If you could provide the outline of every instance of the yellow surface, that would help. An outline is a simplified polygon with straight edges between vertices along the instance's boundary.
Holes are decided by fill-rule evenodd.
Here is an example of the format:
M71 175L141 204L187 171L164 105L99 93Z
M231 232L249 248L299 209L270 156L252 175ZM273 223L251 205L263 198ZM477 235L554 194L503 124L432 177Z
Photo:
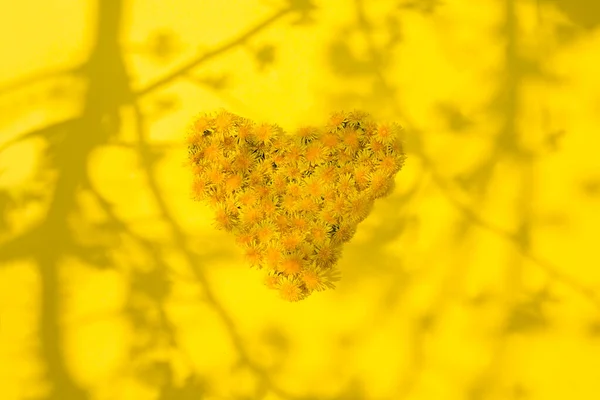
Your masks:
M6 5L0 15L0 329L0 399L356 399L592 399L600 397L600 259L597 248L600 219L600 135L600 21L597 3L590 0L409 1L275 0L174 1L120 0L24 0ZM186 128L196 114L221 108L255 120L276 123L291 132L298 124L322 124L332 111L363 109L379 120L399 122L405 127L407 158L393 194L380 200L343 251L339 287L294 304L283 301L262 285L260 272L248 268L232 237L212 227L210 208L190 199L191 174L184 168Z

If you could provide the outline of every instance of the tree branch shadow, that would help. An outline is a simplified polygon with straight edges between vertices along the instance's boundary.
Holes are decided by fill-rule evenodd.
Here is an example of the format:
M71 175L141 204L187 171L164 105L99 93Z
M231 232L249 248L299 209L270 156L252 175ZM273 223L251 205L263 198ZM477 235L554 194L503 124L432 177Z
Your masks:
M375 45L372 38L375 29L381 29L381 25L375 25L367 18L362 0L355 0L356 21L341 30L340 39L335 39L330 48L330 69L348 79L359 78L371 78L374 83L371 92L366 95L355 95L352 90L330 96L334 104L376 104L393 111L396 116L406 121L405 126L408 156L407 165L414 158L431 177L444 196L462 217L455 240L458 245L478 226L512 245L518 257L506 267L506 291L504 300L506 305L506 328L514 318L519 304L514 294L521 290L520 279L523 260L527 260L545 272L550 280L564 285L596 306L600 306L600 299L596 291L578 282L549 261L535 254L530 245L533 224L532 203L532 189L535 178L532 173L532 165L536 154L520 145L517 122L522 104L518 102L520 87L525 79L533 74L543 78L541 70L532 70L530 61L524 60L519 44L515 6L513 0L505 0L505 17L498 38L506 42L504 68L496 96L488 106L488 110L502 118L503 125L494 139L491 152L483 161L455 179L474 200L468 203L458 200L451 182L439 172L440 168L424 149L428 134L419 130L403 111L400 100L396 96L398 90L387 80L389 55L385 54L391 49ZM513 232L494 225L477 211L486 200L492 183L494 168L502 161L511 161L522 171L521 196L517 208L520 221L519 227ZM407 398L416 384L423 361L420 357L423 343L421 335L429 329L414 327L414 352L409 376L402 379L402 398ZM473 123L456 112L459 108L446 103L439 111L448 122L451 131L459 133L466 127L472 127ZM366 40L369 56L367 61L352 56L348 39L352 32L358 32ZM418 1L400 2L401 13L418 10L426 14L432 14L439 2ZM500 332L495 352L495 360L500 359L504 348L505 332ZM381 253L378 242L374 239L369 247L369 253ZM494 376L495 361L488 372L490 379ZM438 310L430 310L439 316ZM346 81L344 86L351 87Z
M259 377L263 391L269 391L287 399L302 399L287 393L273 382L266 370L250 357L233 320L218 300L201 268L202 258L188 247L188 240L169 209L155 176L156 168L152 145L147 142L145 120L138 103L141 98L171 83L206 62L236 47L288 15L298 14L303 19L314 7L309 0L290 0L288 5L227 43L193 60L137 92L131 88L129 76L124 63L120 40L124 0L97 1L96 42L87 62L81 67L59 71L52 71L6 85L2 88L7 94L29 84L66 74L80 73L89 84L82 115L22 134L12 141L4 143L0 151L19 141L39 136L53 143L46 157L58 175L47 216L32 229L11 239L0 245L0 261L4 264L16 259L32 257L35 261L41 278L40 355L45 365L45 372L50 388L45 398L58 400L91 398L92 393L75 379L65 360L65 336L61 316L65 301L58 269L68 255L84 257L89 251L78 244L76 234L66 222L74 214L83 215L77 203L77 196L82 190L91 192L108 219L108 226L114 236L124 234L131 238L147 252L156 265L150 275L137 276L141 279L150 279L143 288L132 286L133 293L145 292L153 300L160 314L158 325L146 325L140 310L129 309L129 317L134 325L137 317L143 328L166 333L170 347L177 348L176 330L162 304L170 290L165 274L169 269L157 244L134 234L127 224L118 217L113 207L91 184L87 169L89 156L95 149L110 143L121 129L120 109L125 106L133 109L137 135L136 149L142 161L151 193L179 250L183 255L197 282L204 290L204 301L215 310L225 326L241 363L248 366ZM161 363L164 377L159 398L177 399L196 398L204 393L202 379L192 375L181 388L173 384L171 366ZM142 352L150 351L152 342L141 347ZM97 260L87 258L87 263L98 264Z
M290 0L287 5L222 45L191 60L140 90L133 89L124 63L119 37L124 0L98 1L98 24L96 28L96 44L87 62L82 67L48 72L0 87L0 95L12 92L33 83L66 74L81 74L89 83L83 114L26 133L0 146L0 152L18 141L41 136L52 145L47 158L59 174L46 218L32 229L0 245L0 263L26 258L34 258L41 278L40 354L45 364L47 378L52 387L47 399L88 399L93 394L75 379L65 360L65 333L60 319L65 304L58 268L67 256L74 255L89 264L111 268L111 262L85 257L93 251L81 245L72 229L64 222L80 210L75 197L82 189L93 194L111 225L112 234L128 236L147 253L154 262L153 269L146 275L136 275L140 280L147 279L147 284L137 288L132 282L132 293L145 293L159 312L159 321L155 324L148 323L139 309L129 308L127 317L142 329L166 335L168 346L178 349L177 328L170 320L164 305L170 291L168 273L170 269L161 250L161 244L136 235L127 223L119 218L114 208L91 183L87 172L89 155L96 149L110 143L121 129L120 109L127 106L133 110L137 138L135 143L120 145L136 149L143 166L152 198L158 206L160 217L168 226L171 237L194 279L204 294L202 300L214 310L225 326L240 365L248 368L259 378L259 397L269 392L285 399L315 399L315 397L294 395L277 385L267 369L252 358L234 321L212 288L201 264L208 259L194 252L185 233L176 221L156 178L155 145L147 140L147 116L141 112L139 101L179 79L189 79L196 68L241 45L287 16L298 14L302 21L315 6L308 0ZM569 287L600 307L598 294L562 272L560 268L533 253L528 242L531 231L531 193L524 190L520 206L521 226L515 233L493 225L476 211L478 204L467 204L458 200L451 183L441 175L434 162L426 153L414 124L409 123L406 131L413 131L410 144L411 155L420 161L442 193L466 221L461 237L465 238L473 227L479 227L512 244L521 257L540 267L552 279ZM525 175L529 173L532 155L518 146L516 138L518 110L517 97L522 75L514 46L516 41L512 7L514 0L505 0L508 8L505 32L509 37L506 59L506 89L495 106L505 118L505 125L496 138L490 157L462 177L463 189L481 194L480 203L491 184L493 168L499 160L507 157L518 161ZM397 90L386 78L390 51L399 41L396 21L390 20L389 44L378 48L373 38L373 25L365 14L365 1L355 0L356 24L350 29L358 29L368 43L370 62L354 64L348 45L342 40L332 44L334 69L345 63L344 73L374 76L373 97L380 102L390 102L398 117L404 114L395 96ZM435 307L413 322L412 372L401 380L401 396L407 397L415 386L424 363L424 335L430 331L443 311L449 283L441 287ZM191 375L181 388L174 383L172 367L166 362L152 362L148 367L151 382L157 375L159 399L193 399L209 390L200 376ZM371 237L365 246L376 255L385 255L383 246L402 235L406 220L395 220L384 242ZM365 398L361 384L355 382L338 398ZM517 288L520 263L517 259L507 272L507 282ZM139 347L142 353L150 350L157 342L151 341ZM504 348L500 339L496 351L499 358ZM508 309L506 319L515 317ZM96 252L101 253L106 249L100 246ZM494 375L492 366L487 376ZM479 396L475 391L471 398Z

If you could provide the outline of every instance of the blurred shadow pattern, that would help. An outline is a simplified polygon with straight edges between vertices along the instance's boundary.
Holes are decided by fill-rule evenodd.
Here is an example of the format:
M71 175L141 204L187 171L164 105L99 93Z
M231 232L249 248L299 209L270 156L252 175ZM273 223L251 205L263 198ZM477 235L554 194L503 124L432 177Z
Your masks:
M67 364L65 325L62 317L68 298L62 285L63 263L72 258L103 271L118 268L115 252L126 241L146 254L147 264L128 259L130 270L124 314L133 331L128 366L139 381L155 389L155 397L162 400L199 399L212 395L210 379L194 372L178 380L174 360L152 354L171 351L193 371L193 362L189 358L165 304L173 294L173 269L168 260L167 251L174 247L185 263L185 269L201 289L200 301L209 307L223 325L235 353L238 367L249 369L258 382L251 397L235 396L231 398L333 399L344 400L368 399L368 380L355 376L334 396L310 395L314 388L308 388L299 396L279 386L276 377L293 348L293 341L278 327L265 328L262 338L279 358L278 363L268 368L254 358L234 320L209 283L203 267L208 261L227 259L225 246L203 255L192 247L157 180L157 165L169 148L148 141L148 120L161 118L176 109L179 99L156 93L181 79L224 93L231 83L228 74L197 77L195 68L236 48L247 45L250 39L291 15L294 29L304 29L315 23L316 5L310 0L286 0L275 12L229 41L190 60L139 89L134 89L121 42L126 0L97 0L95 39L90 55L83 65L60 71L50 71L0 87L2 96L38 82L73 74L87 83L81 114L22 134L0 146L0 152L21 141L36 138L48 143L42 165L56 174L52 189L16 197L7 190L0 190L0 232L5 239L0 246L0 266L22 259L33 259L40 276L39 350L48 390L42 398L51 400L86 399L96 397L92 389L81 383ZM554 79L520 51L516 0L503 0L502 25L497 42L504 44L502 69L494 78L498 86L486 112L502 120L500 129L490 138L489 154L449 179L428 151L428 143L434 140L432 132L424 132L409 116L391 76L395 75L393 54L403 41L403 17L414 11L433 18L448 2L423 0L397 2L383 21L371 21L366 0L353 1L354 17L326 47L331 71L342 80L367 79L370 84L367 95L350 85L329 95L331 104L353 107L366 104L386 110L406 122L409 162L421 165L415 184L394 194L374 211L365 239L346 251L348 287L361 283L364 264L383 279L378 313L372 317L372 324L353 332L347 343L364 339L394 318L406 318L410 353L400 356L408 359L407 373L397 377L398 390L393 399L410 398L418 388L427 362L427 338L437 331L455 302L466 301L459 292L473 265L463 263L444 273L429 304L416 315L400 315L394 312L406 301L407 294L426 281L400 255L388 251L430 221L412 203L422 190L435 190L456 212L449 241L460 249L482 228L515 249L503 269L503 292L485 293L468 300L467 307L484 309L491 303L501 303L502 321L495 333L491 360L471 380L464 399L529 398L527 383L516 382L507 390L498 379L510 335L528 335L551 328L553 321L548 310L561 301L547 288L533 293L522 289L525 262L536 265L551 280L571 289L596 307L600 306L598 294L534 253L532 245L535 175L532 168L539 155L523 144L518 122L521 116L521 90L525 79ZM139 234L116 212L116 206L93 185L88 166L93 152L103 146L118 144L118 135L125 127L124 110L132 111L135 150L145 174L148 191L170 238L168 244ZM507 161L519 172L514 182L519 194L514 208L519 222L514 232L493 224L481 212L493 196L496 167ZM600 3L592 4L584 0L540 0L541 7L552 5L588 33L600 23ZM460 104L441 102L435 105L437 116L455 137L468 136L477 122L460 110ZM163 63L178 53L182 45L174 34L166 30L155 32L143 47L129 50L144 53ZM13 211L45 198L50 192L46 216L24 232L10 230ZM279 56L277 46L266 42L251 49L259 72L274 68ZM89 216L78 200L83 193L91 196L105 217L101 223ZM581 191L590 197L598 197L599 180L592 177L581 184ZM366 57L356 55L350 37L360 36L367 45ZM548 146L558 152L563 130L549 133ZM589 323L587 335L600 338L600 324L597 320ZM155 95L152 112L143 111L140 100ZM81 227L89 227L92 240L82 240ZM472 202L464 202L459 194L467 193Z

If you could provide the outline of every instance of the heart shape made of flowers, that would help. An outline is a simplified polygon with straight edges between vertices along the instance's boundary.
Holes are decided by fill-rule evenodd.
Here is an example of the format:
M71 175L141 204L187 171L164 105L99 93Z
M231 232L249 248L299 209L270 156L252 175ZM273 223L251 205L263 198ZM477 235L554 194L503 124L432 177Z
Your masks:
M333 113L323 127L303 126L293 135L287 135L278 125L255 122L221 109L218 113L200 115L193 121L188 134L188 162L193 172L193 198L207 202L215 209L215 226L233 233L245 252L245 256L251 265L266 270L265 285L280 292L281 297L289 301L300 301L313 292L333 288L340 275L335 266L341 254L343 244L352 238L359 223L367 217L375 199L388 195L393 189L394 177L404 164L405 156L400 135L402 128L396 124L375 123L368 114L359 111Z

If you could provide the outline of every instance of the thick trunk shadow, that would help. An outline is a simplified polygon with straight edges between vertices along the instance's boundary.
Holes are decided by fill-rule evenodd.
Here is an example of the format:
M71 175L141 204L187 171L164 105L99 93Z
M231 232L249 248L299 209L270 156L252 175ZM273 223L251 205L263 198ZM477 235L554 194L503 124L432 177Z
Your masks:
M51 387L47 399L86 399L90 397L86 390L72 377L65 359L65 342L61 320L63 294L61 290L59 267L64 256L71 253L75 245L67 221L72 212L77 209L76 196L85 181L88 156L97 147L106 143L110 137L118 132L119 127L118 108L132 97L119 43L123 5L123 0L98 1L97 23L95 44L88 61L82 71L89 85L82 114L64 129L65 139L54 147L48 156L58 175L56 185L47 216L35 232L34 239L25 243L39 266L42 289L40 323L41 355L46 366L46 375Z

